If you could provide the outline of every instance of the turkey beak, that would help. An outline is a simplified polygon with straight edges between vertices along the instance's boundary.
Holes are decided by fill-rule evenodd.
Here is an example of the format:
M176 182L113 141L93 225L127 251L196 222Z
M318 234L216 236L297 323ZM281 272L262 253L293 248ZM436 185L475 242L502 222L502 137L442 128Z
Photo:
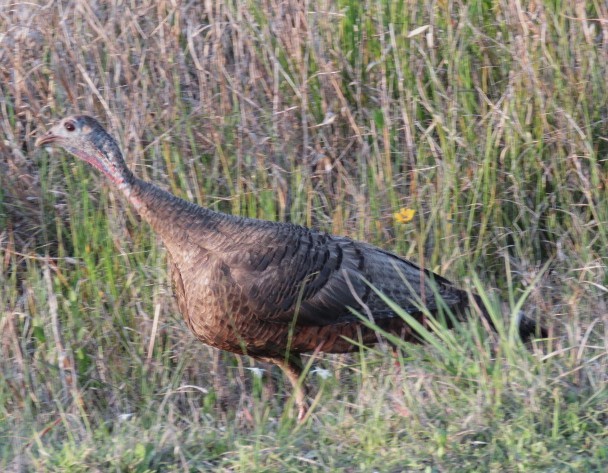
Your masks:
M35 142L35 146L38 147L45 145L50 144L56 141L57 141L58 137L53 134L52 131L48 131L48 132L38 138Z

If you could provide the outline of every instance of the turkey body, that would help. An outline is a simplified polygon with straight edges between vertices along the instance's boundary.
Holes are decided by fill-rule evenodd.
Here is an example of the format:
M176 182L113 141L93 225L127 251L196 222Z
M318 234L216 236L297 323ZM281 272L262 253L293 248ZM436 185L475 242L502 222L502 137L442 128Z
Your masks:
M344 237L333 236L297 225L242 218L212 211L180 199L152 184L137 178L127 167L117 143L94 118L86 116L72 116L62 120L37 140L36 145L59 146L99 170L111 181L160 236L168 251L174 290L179 308L187 324L197 338L214 347L274 363L283 369L294 387L299 420L306 414L305 394L300 378L302 372L301 353L316 351L338 353L357 349L359 345L376 343L379 337L356 313L372 320L377 327L412 341L418 341L411 327L384 302L375 289L380 291L417 319L423 322L425 310L436 315L446 309L460 320L468 314L469 301L475 301L481 315L492 324L478 297L457 288L448 281L388 251ZM521 318L520 334L524 339L536 331L536 325L531 319ZM539 327L540 334L545 335L545 330ZM449 326L453 317L446 317Z
M371 286L375 287L411 314L422 320L421 304L431 312L437 312L440 300L458 315L468 306L467 294L439 276L424 270L394 254L368 244L290 224L235 217L188 204L141 180L138 186L140 200L152 203L153 214L142 213L160 235L168 249L174 290L180 310L193 333L204 343L221 349L264 359L285 359L286 355L317 351L337 353L357 349L348 339L370 344L378 342L378 337L355 313L368 314L379 327L410 339L414 338L411 328L391 310ZM171 226L164 225L163 213L171 215Z

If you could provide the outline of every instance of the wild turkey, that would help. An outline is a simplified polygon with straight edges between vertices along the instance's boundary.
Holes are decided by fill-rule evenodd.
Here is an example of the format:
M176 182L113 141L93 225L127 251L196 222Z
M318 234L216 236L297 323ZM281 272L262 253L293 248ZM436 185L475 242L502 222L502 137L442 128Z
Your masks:
M198 339L214 347L273 363L282 368L294 387L299 420L306 414L305 389L298 384L302 369L300 353L317 351L339 353L357 349L347 339L373 344L378 340L376 333L364 325L351 309L370 315L377 326L416 342L415 332L388 307L370 285L374 286L418 319L423 320L420 302L432 313L437 313L441 304L462 320L469 305L468 293L455 287L448 281L388 251L344 237L334 236L297 225L244 218L219 213L180 199L150 183L138 179L127 167L117 143L96 120L88 116L72 116L62 120L36 141L36 145L59 146L101 171L119 188L139 213L161 237L169 254L175 295L180 310L187 324ZM536 323L524 317L520 326L520 335L525 338L536 332ZM477 296L471 296L484 317L489 318Z

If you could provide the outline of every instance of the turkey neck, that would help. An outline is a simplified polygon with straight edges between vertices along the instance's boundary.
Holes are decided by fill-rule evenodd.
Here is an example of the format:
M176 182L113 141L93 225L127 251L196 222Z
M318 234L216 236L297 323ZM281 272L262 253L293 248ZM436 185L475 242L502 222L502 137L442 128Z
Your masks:
M82 152L77 149L69 149L69 151L98 169L118 187L141 216L161 238L172 254L186 249L192 242L192 234L196 234L196 243L199 247L201 243L208 249L216 248L227 239L222 230L240 220L228 215L215 212L179 198L152 184L136 177L126 164L118 146L111 136L104 132L95 136L95 146L97 153Z
M215 212L179 198L135 176L127 166L116 141L104 131L94 135L94 150L67 149L73 154L94 166L107 176L121 191L141 216L161 238L172 255L188 251L195 239L196 245L211 249L219 248L228 236L222 231L242 221L232 216Z
M222 223L233 218L229 215L221 214L184 200L150 183L140 179L130 174L127 179L117 182L118 186L143 219L150 224L153 229L161 238L171 252L183 250L190 242L187 234L192 230L196 232L198 242L207 242L211 248L218 243L218 236L222 236L217 227Z

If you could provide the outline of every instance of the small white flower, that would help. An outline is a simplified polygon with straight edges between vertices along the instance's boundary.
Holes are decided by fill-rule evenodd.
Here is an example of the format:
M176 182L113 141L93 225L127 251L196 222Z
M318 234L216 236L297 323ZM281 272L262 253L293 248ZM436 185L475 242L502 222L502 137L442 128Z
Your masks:
M321 368L315 368L312 372L322 379L325 380L331 377L333 375L332 374L329 370Z
M262 378L263 374L265 371L266 370L261 368L255 367L249 367L245 369L247 369L251 371L256 378Z

